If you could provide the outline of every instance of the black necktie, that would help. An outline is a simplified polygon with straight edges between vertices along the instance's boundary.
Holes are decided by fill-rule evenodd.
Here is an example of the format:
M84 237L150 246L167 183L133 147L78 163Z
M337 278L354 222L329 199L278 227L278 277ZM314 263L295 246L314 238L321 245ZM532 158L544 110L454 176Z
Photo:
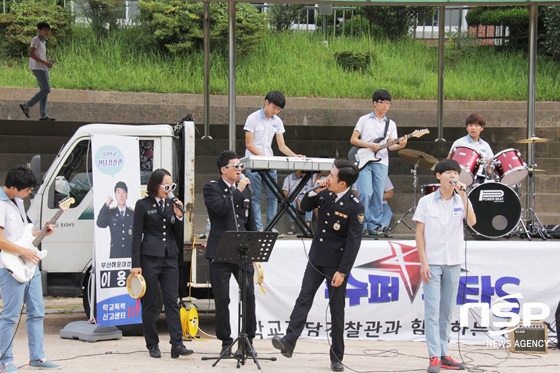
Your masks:
M336 201L337 195L335 195L337 194L333 195L333 197L331 201L330 207L333 207L334 206Z
M124 218L125 214L125 211L121 211L121 218Z
M159 205L161 212L164 212L164 201L162 198L159 202Z

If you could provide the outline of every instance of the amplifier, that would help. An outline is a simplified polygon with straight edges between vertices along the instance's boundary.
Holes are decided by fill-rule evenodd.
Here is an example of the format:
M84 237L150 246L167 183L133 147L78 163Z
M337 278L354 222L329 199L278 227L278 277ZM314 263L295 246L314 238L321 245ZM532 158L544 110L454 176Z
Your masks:
M548 345L547 326L541 321L532 322L530 326L524 326L522 321L517 325L516 329L509 333L510 342L509 345L509 349L511 352L524 353L548 353Z

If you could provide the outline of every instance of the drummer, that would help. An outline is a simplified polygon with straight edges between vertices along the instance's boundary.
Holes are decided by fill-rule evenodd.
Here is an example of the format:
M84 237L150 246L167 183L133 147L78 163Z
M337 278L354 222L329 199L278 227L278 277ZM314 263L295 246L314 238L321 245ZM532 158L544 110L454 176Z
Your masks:
M490 162L494 156L494 154L490 146L487 142L480 138L480 134L484 129L486 122L484 117L479 114L470 114L465 121L466 129L468 133L467 135L456 140L453 144L447 158L451 158L455 149L456 148L462 146L468 146L478 151L482 156L482 160L486 162L488 178L491 178L492 170L490 166ZM484 167L479 167L477 174L477 177L474 182L479 184L484 182L486 178Z

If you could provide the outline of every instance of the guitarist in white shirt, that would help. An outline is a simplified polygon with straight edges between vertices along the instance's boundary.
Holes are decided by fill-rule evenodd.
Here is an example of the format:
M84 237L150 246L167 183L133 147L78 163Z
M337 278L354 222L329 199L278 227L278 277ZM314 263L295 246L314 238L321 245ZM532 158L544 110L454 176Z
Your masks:
M0 320L0 371L5 372L17 372L18 368L13 362L12 343L16 325L22 308L22 303L25 302L27 310L27 316L26 327L29 341L30 369L59 369L60 365L53 363L45 358L43 347L43 330L44 308L41 278L38 267L35 271L35 275L29 282L23 283L16 280L0 261L0 290L4 306ZM23 201L31 192L36 183L36 178L31 170L23 166L16 166L9 171L6 177L5 186L0 189L0 249L7 252L18 253L26 259L38 263L40 259L36 251L30 248L25 248L12 243L18 241L21 237L25 227L29 222L24 210ZM54 226L50 225L48 234L52 234ZM37 236L39 231L32 233Z
M388 167L389 163L388 150L396 151L405 147L407 143L407 137L399 139L397 144L388 147L380 150L382 144L398 139L397 130L395 122L387 118L386 114L390 107L392 98L391 94L386 90L376 90L372 98L374 109L372 113L362 116L357 122L350 141L352 145L363 148L369 148L374 152L380 151L375 156L381 159L377 162L371 162L361 168L357 184L359 194L358 198L365 208L364 234L368 232L370 236L383 236L382 224L383 208L382 204L385 184L388 173Z

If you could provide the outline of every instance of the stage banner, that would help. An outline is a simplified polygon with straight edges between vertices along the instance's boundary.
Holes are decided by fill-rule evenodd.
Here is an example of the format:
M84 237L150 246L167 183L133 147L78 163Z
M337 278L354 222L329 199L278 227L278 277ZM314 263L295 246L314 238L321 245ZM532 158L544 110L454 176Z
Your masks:
M130 271L131 264L132 230L135 203L141 196L139 156L139 142L137 137L92 135L92 143L94 194L94 219L95 223L94 238L94 257L95 263L97 323L99 327L141 323L141 307L139 299L132 299L126 290L126 281Z
M518 318L524 322L543 320L551 323L560 297L560 276L555 276L560 257L557 243L548 241L531 242L523 241L466 241L466 261L462 266L457 302L452 319L451 341L486 343L493 346L502 346L507 343L508 320ZM352 339L425 341L423 292L418 255L414 241L363 240L359 254L350 275L346 295L345 324L345 339ZM271 338L276 335L284 335L288 326L289 318L300 289L311 240L278 240L274 248L269 263L263 263L264 275L263 291L255 289L257 304L257 338ZM317 292L302 338L326 338L330 327L330 312L328 308L328 293L326 282ZM237 300L237 284L232 280L230 294L233 305ZM238 311L231 307L232 330L237 330L237 319L232 315Z

